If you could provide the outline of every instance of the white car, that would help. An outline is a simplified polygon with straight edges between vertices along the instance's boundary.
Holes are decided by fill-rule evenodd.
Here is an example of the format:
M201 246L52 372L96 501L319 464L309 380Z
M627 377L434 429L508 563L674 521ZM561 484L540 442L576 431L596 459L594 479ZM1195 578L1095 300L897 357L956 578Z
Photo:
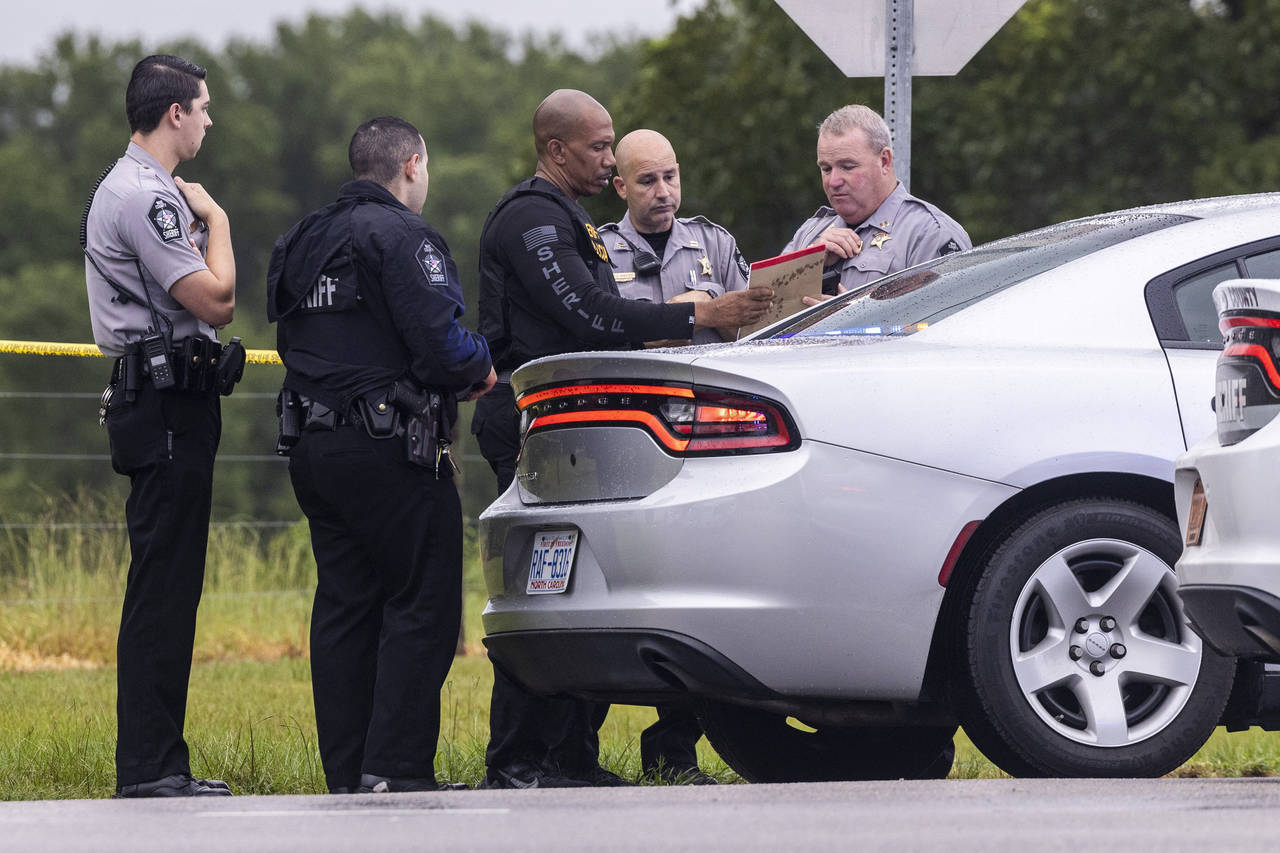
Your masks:
M949 771L957 722L992 761L1014 775L1141 776L1167 773L1191 756L1218 724L1232 686L1236 662L1205 648L1186 622L1172 570L1181 546L1172 490L1174 458L1215 426L1206 393L1221 344L1210 294L1219 280L1280 272L1280 195L1263 195L1170 204L1081 219L980 246L900 272L776 324L744 342L681 349L572 354L537 360L512 379L525 429L516 481L481 517L481 545L488 593L485 642L495 662L533 689L632 703L685 701L696 706L710 742L748 780L773 781L939 776Z
M1220 283L1213 294L1226 344L1218 361L1214 402L1218 429L1177 460L1176 497L1186 546L1177 566L1183 600L1198 632L1217 650L1255 661L1280 662L1280 528L1275 517L1280 495L1280 375L1280 280L1242 280Z

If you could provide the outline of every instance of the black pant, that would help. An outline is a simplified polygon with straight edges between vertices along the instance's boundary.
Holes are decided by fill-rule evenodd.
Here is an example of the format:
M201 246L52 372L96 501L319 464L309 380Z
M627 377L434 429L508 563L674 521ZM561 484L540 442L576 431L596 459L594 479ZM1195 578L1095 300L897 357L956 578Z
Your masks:
M641 733L641 766L644 771L654 771L660 766L677 773L698 767L696 744L702 734L701 726L693 710L681 705L659 704L656 709L659 719Z
M407 461L404 438L372 439L362 427L349 425L305 433L290 454L290 476L299 505L308 517L317 569L317 586L311 624L311 667L319 747L329 788L355 787L362 773L391 777L432 778L440 722L439 693L454 656L460 622L462 525L460 500L453 481Z
M131 488L125 507L131 554L117 647L117 784L122 786L153 780L167 775L189 773L189 755L183 732L197 610L203 583L211 503L213 466L221 431L220 402L216 393L157 392L146 382L130 404L119 387L110 407L107 423L113 470L130 478Z
M608 713L609 703L564 698L534 696L496 667L490 714L491 737L486 754L487 767L504 767L520 760L535 762L570 775L597 766L599 755L598 731ZM472 429L481 451L496 475L500 494L513 482L519 446L519 417L510 385L502 382L476 403ZM646 769L657 764L659 755L667 766L697 766L693 747L701 733L690 711L662 708L659 721L642 735L642 746L648 740L654 750L653 765L645 764ZM664 712L670 716L664 724Z

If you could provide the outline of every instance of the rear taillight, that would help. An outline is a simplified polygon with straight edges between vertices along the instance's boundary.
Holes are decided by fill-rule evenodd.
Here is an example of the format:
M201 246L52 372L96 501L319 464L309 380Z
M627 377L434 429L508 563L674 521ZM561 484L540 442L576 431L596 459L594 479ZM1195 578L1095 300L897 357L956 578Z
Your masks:
M521 395L517 401L525 436L543 430L589 426L627 426L646 430L668 454L680 456L723 455L793 450L800 442L794 426L781 406L763 398L712 388L625 382L606 383L582 383L536 389Z

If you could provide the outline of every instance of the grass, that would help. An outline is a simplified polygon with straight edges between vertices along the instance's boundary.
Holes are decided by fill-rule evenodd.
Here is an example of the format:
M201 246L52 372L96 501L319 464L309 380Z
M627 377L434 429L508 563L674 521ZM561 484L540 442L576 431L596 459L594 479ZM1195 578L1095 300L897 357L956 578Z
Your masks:
M34 525L0 531L0 799L47 799L110 796L114 785L115 688L114 645L128 552L126 534L116 527L65 526L72 519L117 519L120 511L84 495L71 499L47 498L26 522ZM314 570L305 524L266 532L245 526L220 526L211 531L207 577L199 618L186 729L195 774L228 780L240 794L317 793L324 791L310 690L307 634ZM485 600L474 539L467 539L464 584L465 654L457 657L441 696L442 725L436 768L441 779L475 784L482 776L492 672L482 650L479 614ZM1173 776L1280 776L1280 737L1258 731L1227 733L1221 730ZM656 718L652 708L615 706L601 732L602 764L631 779L639 777L639 733ZM953 778L998 778L1004 775L959 734ZM740 781L703 740L699 744L701 767L724 782Z

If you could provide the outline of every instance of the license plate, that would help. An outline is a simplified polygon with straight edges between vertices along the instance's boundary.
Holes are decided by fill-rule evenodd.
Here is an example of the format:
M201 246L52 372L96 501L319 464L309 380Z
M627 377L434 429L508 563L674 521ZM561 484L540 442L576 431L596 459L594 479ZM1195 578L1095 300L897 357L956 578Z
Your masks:
M526 590L527 595L565 593L572 568L580 531L574 530L540 531L535 534Z

